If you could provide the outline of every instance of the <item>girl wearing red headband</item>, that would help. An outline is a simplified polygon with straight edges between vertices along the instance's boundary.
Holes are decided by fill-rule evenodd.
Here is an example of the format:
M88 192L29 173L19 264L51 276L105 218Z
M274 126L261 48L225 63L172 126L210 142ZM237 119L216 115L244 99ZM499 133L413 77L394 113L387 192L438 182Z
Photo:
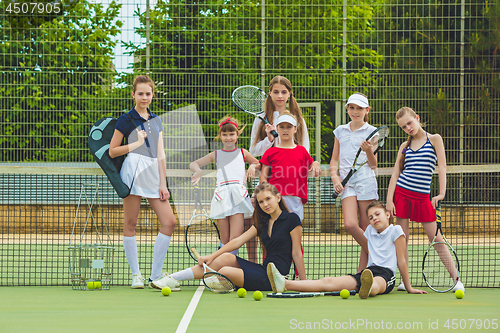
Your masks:
M221 140L223 144L223 148L212 152L201 158L191 163L190 168L194 173L192 177L192 183L197 184L201 178L202 174L201 166L202 167L211 163L216 163L217 173L217 181L215 191L212 200L210 214L212 218L217 220L220 232L221 246L223 246L233 239L239 236L243 233L244 225L244 218L252 215L254 209L251 203L246 186L246 178L251 179L255 178L255 168L259 166L259 161L246 150L237 147L238 137L242 130L237 119L230 117L225 117L219 121L219 131L216 140ZM247 172L245 172L245 161L250 164ZM238 250L236 250L232 253L236 255Z

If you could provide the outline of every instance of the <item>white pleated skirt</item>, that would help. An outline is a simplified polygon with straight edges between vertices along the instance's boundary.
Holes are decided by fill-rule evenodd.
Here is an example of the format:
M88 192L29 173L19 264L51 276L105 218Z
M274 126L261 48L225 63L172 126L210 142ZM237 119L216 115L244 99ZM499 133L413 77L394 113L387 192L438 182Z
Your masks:
M232 184L228 185L217 186L214 193L211 203L210 217L214 219L222 219L226 217L241 213L247 218L251 217L254 210L246 186L239 184Z
M159 168L157 159L135 153L129 153L124 161L120 173L121 180L130 188L132 186L130 194L140 196L146 198L160 198L159 192L160 184Z

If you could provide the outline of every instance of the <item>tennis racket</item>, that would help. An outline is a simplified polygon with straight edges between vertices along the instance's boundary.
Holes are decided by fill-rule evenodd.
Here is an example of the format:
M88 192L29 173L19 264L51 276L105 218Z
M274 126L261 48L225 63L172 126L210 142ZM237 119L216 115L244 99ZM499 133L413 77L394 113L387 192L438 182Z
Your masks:
M265 124L270 124L266 118L265 113L262 117L261 115L264 111L264 107L267 96L265 92L261 89L257 87L249 85L244 85L246 86L241 86L235 89L232 94L232 99L234 103L237 107L243 111L261 119ZM271 133L275 138L279 136L274 129Z
M198 185L194 185L195 195L195 207L185 232L185 240L187 249L191 257L197 262L197 258L191 251L192 247L201 250L204 255L210 254L218 250L219 248L220 233L216 224L210 217L202 205L200 195L200 189ZM198 212L198 205L200 208L200 212Z
M454 249L444 236L441 225L441 206L439 201L436 211L436 225L437 223L436 233L423 258L422 269L424 279L429 288L437 292L446 292L453 289L457 282L459 277L460 267L458 257ZM442 241L437 241L438 233L441 233Z
M333 292L297 292L275 293L269 293L268 292L267 297L276 298L305 298L309 297L326 296L340 296L340 291L335 291ZM351 294L349 295L356 295L356 291L352 290L348 292Z
M389 128L386 126L381 126L369 134L366 140L372 143L373 154L376 155L379 150L384 146L386 139L389 133ZM367 159L363 161L358 162L358 159L363 149L359 148L355 157L352 167L347 176L343 179L342 184L343 188L347 184L350 178L362 167L369 161ZM333 199L336 199L340 193L335 192L334 190L333 195Z
M203 262L204 275L203 273L203 282L206 288L212 292L217 293L229 293L235 290L235 287L231 280L222 274L215 271L209 267ZM196 249L194 247L189 251L194 254L196 258L199 258L200 256Z

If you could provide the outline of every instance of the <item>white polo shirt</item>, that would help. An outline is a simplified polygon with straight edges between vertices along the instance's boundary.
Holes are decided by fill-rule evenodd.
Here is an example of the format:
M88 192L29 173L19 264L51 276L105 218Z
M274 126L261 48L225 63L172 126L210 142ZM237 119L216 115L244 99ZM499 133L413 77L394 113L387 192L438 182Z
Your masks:
M375 265L387 268L392 270L394 274L396 274L397 266L397 261L396 248L394 243L402 234L404 238L404 233L400 225L394 225L390 224L385 230L379 233L370 224L365 230L364 234L367 239L368 243L369 255L367 267Z
M339 172L342 179L346 177L350 170L354 161L357 152L363 140L365 140L367 136L377 128L366 123L360 128L354 131L350 131L350 122L347 124L338 126L333 132L333 133L340 143L339 156ZM371 177L375 177L375 173L368 165L364 165L355 173L349 181L351 183ZM358 163L363 163L366 159L366 154L363 150L358 158Z

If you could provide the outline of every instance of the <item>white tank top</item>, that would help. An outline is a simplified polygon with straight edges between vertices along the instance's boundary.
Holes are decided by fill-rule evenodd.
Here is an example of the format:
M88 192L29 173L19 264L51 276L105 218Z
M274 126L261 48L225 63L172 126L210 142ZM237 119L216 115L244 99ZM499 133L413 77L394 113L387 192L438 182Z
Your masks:
M237 147L234 151L215 150L215 159L217 171L217 186L223 185L227 185L237 183L245 184L245 180L246 176L244 154L243 149Z

